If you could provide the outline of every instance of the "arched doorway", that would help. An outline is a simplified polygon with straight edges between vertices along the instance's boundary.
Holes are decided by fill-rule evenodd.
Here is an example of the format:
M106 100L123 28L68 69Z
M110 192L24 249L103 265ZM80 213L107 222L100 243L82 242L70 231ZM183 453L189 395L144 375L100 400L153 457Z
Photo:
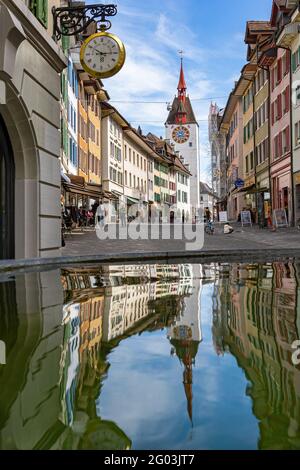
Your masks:
M14 201L15 197L15 169L14 158L12 148L6 127L3 119L0 113L0 259L7 259L14 258L14 229L15 209L15 205Z

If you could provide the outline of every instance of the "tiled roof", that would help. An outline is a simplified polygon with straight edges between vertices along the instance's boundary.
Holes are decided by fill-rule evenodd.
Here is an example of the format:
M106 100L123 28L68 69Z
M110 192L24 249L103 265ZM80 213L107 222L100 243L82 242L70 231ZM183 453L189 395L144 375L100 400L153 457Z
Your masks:
M213 190L208 186L209 185L203 182L200 182L200 193L203 194L208 194L214 196Z
M260 35L264 35L272 33L274 29L272 26L270 21L247 21L246 26L245 38L245 42L248 44L256 44L257 40Z
M187 124L196 123L197 123L196 117L195 117L189 97L186 97L185 102L186 122ZM179 101L177 97L175 97L173 101L172 107L169 113L166 123L169 124L176 124L176 115L178 111L180 105Z
M161 157L167 164L175 166L179 170L187 174L191 174L189 170L176 154L172 146L167 143L164 139L162 139L151 133L148 133L145 139Z

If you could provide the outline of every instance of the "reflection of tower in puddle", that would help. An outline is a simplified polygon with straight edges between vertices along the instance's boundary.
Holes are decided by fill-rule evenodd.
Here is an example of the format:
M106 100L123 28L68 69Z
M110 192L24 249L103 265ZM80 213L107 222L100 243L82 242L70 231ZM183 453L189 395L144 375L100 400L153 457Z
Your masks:
M195 359L198 351L199 344L202 340L200 303L201 285L200 266L194 264L191 268L192 279L191 277L192 293L189 297L184 297L182 304L182 309L180 314L173 324L168 330L168 338L172 345L171 353L176 354L180 361L184 365L183 382L187 403L187 409L190 420L193 422L193 408L192 404L193 396L192 390L193 382L193 372L192 368L195 363Z

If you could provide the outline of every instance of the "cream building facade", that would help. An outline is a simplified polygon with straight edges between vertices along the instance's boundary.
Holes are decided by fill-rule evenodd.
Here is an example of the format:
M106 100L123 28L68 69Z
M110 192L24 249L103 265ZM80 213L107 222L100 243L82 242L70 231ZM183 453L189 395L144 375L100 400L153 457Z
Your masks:
M292 76L291 80L292 84L291 91L292 135L292 168L294 207L295 221L296 225L299 225L300 215L300 33L300 13L297 5L297 1L289 0L289 7L296 7L291 16L290 21L283 29L277 43L290 49L291 53L291 70Z
M0 121L1 143L0 147L1 173L1 187L6 189L0 195L1 229L0 258L24 258L59 255L61 243L60 182L60 74L67 64L61 49L52 39L50 34L46 31L47 21L43 25L28 8L28 4L19 0L0 0ZM49 12L57 2L48 1ZM51 16L48 11L49 25Z

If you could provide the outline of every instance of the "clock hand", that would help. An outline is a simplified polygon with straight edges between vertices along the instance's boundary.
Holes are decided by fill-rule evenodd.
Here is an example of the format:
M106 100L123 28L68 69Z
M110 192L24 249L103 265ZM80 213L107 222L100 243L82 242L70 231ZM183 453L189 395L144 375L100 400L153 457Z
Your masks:
M101 55L106 55L119 54L116 52L102 52L97 49L94 49Z
M100 50L99 52L98 49L94 48L96 47L90 46L91 48L95 50L98 54L101 54Z

